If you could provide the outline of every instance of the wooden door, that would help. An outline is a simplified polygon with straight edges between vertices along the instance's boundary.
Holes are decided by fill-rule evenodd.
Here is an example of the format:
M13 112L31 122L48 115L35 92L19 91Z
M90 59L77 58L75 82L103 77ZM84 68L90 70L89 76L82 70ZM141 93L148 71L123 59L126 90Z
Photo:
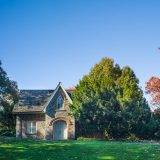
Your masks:
M58 121L54 123L53 132L53 139L56 140L60 140L67 139L67 125L65 121Z

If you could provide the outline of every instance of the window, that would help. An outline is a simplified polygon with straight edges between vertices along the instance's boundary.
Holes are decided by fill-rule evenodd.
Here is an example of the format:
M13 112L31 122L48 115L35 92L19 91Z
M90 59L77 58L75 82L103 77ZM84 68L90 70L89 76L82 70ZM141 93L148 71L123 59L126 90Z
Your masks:
M57 107L58 109L62 109L63 105L63 100L62 96L59 96L57 99Z
M27 121L27 133L30 134L35 134L36 132L36 122L34 121Z

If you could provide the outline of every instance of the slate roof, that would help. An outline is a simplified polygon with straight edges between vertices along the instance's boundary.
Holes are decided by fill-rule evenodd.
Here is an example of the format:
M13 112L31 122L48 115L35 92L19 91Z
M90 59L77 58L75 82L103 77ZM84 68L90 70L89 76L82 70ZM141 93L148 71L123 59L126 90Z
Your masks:
M55 90L20 90L19 99L19 103L16 105L15 106L13 110L14 114L16 112L39 112L43 110L44 108L45 103L46 103L51 95L54 91Z
M18 104L14 106L13 113L20 113L37 112L42 112L44 108L46 103L47 103L51 96L54 91L55 90L20 90L19 97L19 102ZM73 91L74 90L66 89L66 93L67 92L70 97L71 95Z

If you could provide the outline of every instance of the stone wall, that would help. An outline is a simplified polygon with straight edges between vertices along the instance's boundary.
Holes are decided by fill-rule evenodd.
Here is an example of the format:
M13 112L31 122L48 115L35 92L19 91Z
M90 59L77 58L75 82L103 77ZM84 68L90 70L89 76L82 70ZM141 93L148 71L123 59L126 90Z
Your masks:
M22 136L22 123L21 118L18 114L16 117L16 136L17 138L21 138Z
M46 131L45 135L46 135L45 139L49 140L53 139L54 123L58 121L65 121L67 125L67 129L68 133L67 136L68 134L68 139L75 139L75 121L74 117L72 117L65 114L67 114L66 112L64 113L60 112L62 113L59 112L58 114L59 115L54 118L50 117L47 114L46 117L46 124L45 122L46 127Z
M43 139L45 138L45 115L43 114L26 114L22 115L23 114L15 116L17 117L16 120L16 137L28 138ZM36 121L36 123L37 133L35 134L28 134L26 131L26 125L27 121Z

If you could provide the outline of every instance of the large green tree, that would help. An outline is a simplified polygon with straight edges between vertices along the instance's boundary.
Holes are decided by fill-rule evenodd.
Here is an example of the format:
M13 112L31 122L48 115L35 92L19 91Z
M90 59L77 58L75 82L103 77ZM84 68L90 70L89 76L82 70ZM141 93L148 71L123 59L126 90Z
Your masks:
M7 74L2 67L2 64L0 60L0 135L7 135L12 134L15 127L15 120L13 115L12 114L13 107L14 105L18 100L18 91L16 82L9 79L9 76L8 78Z
M71 105L71 112L76 116L77 134L79 136L105 137L112 138L118 138L125 137L132 133L137 134L137 123L144 121L146 121L147 117L146 111L150 117L150 111L149 107L145 102L142 92L138 84L139 82L132 69L128 66L121 69L119 65L114 63L112 59L107 58L103 58L100 62L93 67L89 73L89 74L84 76L77 86L75 91L73 94L73 105Z

